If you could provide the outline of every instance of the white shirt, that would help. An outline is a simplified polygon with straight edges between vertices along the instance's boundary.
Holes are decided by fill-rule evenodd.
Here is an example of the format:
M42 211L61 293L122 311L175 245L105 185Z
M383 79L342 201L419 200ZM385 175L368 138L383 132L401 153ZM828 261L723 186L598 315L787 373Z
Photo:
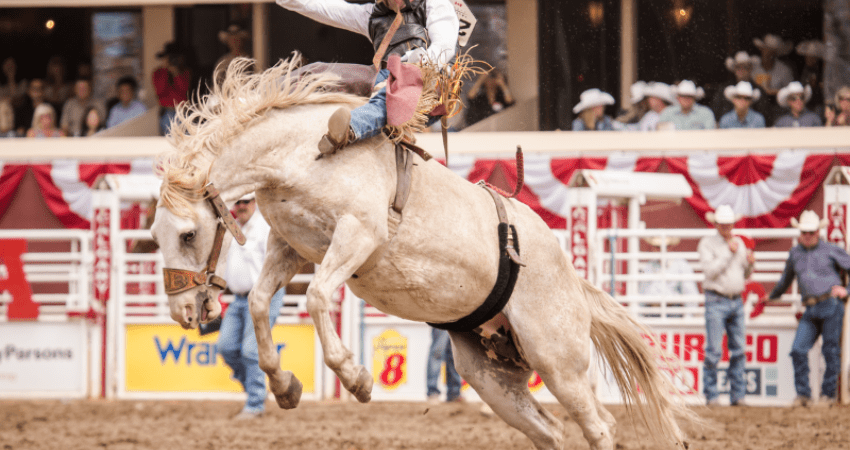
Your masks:
M246 237L245 246L241 246L234 240L230 246L225 273L223 277L227 283L230 290L236 294L247 294L256 282L260 275L266 251L268 235L270 231L270 227L257 209L250 218L241 228Z
M747 249L740 237L732 237L737 241L738 247L736 253L732 253L726 240L718 234L701 238L697 248L705 278L703 285L703 290L712 290L729 297L741 294L744 290L746 278L753 272L753 266L747 261Z
M344 0L276 0L277 4L286 9L303 15L323 24L333 26L366 36L371 39L369 35L369 20L375 3L357 4L349 3ZM449 0L427 0L425 4L427 20L426 26L431 44L427 50L429 61L438 63L441 67L451 61L455 54L455 46L458 38L459 22L454 8ZM402 58L404 62L411 51Z

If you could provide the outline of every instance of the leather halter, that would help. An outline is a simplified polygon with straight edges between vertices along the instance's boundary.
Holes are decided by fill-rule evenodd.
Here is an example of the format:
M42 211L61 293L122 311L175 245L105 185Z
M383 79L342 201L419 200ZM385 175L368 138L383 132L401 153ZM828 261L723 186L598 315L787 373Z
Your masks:
M219 193L211 182L204 188L204 195L210 203L218 218L218 223L212 249L208 258L206 266L202 270L197 272L183 269L163 268L164 286L166 295L172 295L183 292L202 285L215 286L222 290L226 288L227 284L225 280L215 274L217 263L221 253L225 232L229 230L240 245L244 245L247 240L222 200Z

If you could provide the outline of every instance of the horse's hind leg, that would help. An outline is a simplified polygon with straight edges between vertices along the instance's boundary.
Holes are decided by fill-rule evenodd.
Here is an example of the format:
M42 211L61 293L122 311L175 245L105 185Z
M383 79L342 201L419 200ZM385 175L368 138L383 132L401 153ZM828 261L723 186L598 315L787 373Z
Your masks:
M455 366L461 375L487 404L491 406L494 412L507 423L525 434L533 443L537 449L564 449L564 425L560 420L538 403L529 390L527 384L532 371L520 368L511 362L498 361L487 356L485 349L480 343L480 337L473 333L464 333L450 332L453 347Z

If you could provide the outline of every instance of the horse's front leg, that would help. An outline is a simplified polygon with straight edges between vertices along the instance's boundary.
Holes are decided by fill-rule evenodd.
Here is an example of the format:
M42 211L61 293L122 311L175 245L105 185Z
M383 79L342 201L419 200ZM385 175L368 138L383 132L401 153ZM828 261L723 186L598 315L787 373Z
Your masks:
M382 242L375 235L374 229L370 230L352 216L346 215L338 220L331 243L307 291L307 309L315 325L323 349L325 364L336 373L344 387L356 397L358 401L365 403L370 400L373 382L372 377L363 365L354 365L353 355L342 343L330 318L331 302L333 292L354 274Z
M271 329L269 321L269 308L272 296L282 287L288 283L306 261L302 258L283 240L275 237L273 233L269 237L267 252L261 273L257 282L251 291L248 298L258 346L259 362L260 367L269 377L270 390L274 393L278 405L284 409L292 409L298 405L302 392L302 384L291 371L283 371L280 366L280 357L272 340Z

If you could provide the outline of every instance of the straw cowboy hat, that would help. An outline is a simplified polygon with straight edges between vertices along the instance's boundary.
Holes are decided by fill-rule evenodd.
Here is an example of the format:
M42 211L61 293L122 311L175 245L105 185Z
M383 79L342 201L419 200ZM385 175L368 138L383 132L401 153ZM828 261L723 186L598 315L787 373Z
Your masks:
M218 35L219 39L222 43L227 43L228 39L233 36L240 37L246 39L250 37L250 33L242 28L237 24L232 24L225 30L220 31Z
M748 54L746 51L738 51L734 57L727 57L725 61L726 68L734 73L736 66L744 64L750 64L752 67L760 63L760 57L753 55Z
M777 95L777 103L783 107L788 107L788 97L793 94L803 94L804 103L808 103L812 96L812 88L808 85L804 86L798 81L793 81L779 91Z
M754 45L761 50L768 49L774 50L778 55L785 55L789 53L794 46L791 42L783 40L780 36L768 33L762 38L755 38L753 41Z
M730 206L726 205L720 205L714 212L710 212L706 213L706 220L713 224L733 224L739 220L740 220L741 216L735 214Z
M735 96L740 96L749 97L753 101L757 101L760 97L760 93L759 89L754 89L751 83L746 81L741 81L735 85L727 86L724 90L724 96L731 102Z
M804 232L809 232L816 231L827 226L828 222L828 218L820 219L819 217L813 210L806 210L801 214L799 222L794 217L790 220L792 227L796 228Z
M656 97L670 104L675 103L675 98L672 93L671 88L668 84L660 82L648 82L643 91L644 97Z
M255 199L255 192L251 192L241 197L238 201L250 201Z
M611 95L596 88L592 88L581 93L580 98L580 102L573 107L573 112L577 114L588 108L603 105L612 105L615 103L615 99Z
M703 98L705 94L704 89L700 87L698 88L693 81L689 80L683 80L677 85L673 85L671 89L674 95L686 97L693 97L699 100Z
M649 245L655 247L661 247L663 242L667 247L678 245L681 241L680 237L667 236L663 237L657 236L642 239Z
M799 43L796 47L796 53L803 56L810 56L819 58L823 59L825 51L825 45L822 41L814 40L807 40Z
M646 98L645 90L647 83L643 81L637 81L631 85L630 90L630 100L632 104L636 104Z

